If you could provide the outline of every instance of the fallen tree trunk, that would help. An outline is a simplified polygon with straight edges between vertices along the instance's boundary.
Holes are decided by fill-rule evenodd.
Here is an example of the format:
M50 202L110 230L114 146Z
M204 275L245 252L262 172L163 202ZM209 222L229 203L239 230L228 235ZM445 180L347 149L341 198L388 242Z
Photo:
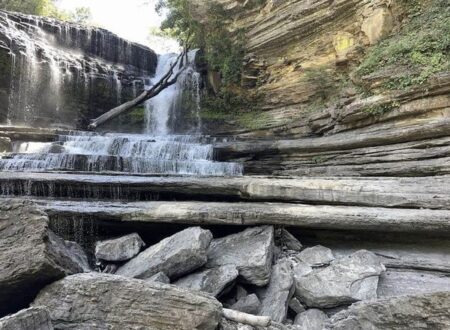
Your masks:
M91 122L88 128L92 130L118 116L129 111L142 104L146 101L156 96L165 89L170 86L176 83L179 76L184 70L185 62L183 57L187 54L188 48L186 48L177 58L171 65L167 73L154 85L150 89L145 91L138 96L134 99L123 104L109 111L97 118L91 121ZM174 75L174 69L178 64L180 67L179 71Z
M224 308L223 311L223 317L231 321L232 321L243 324L258 327L267 327L271 324L271 320L269 317L263 316L257 316L229 309Z

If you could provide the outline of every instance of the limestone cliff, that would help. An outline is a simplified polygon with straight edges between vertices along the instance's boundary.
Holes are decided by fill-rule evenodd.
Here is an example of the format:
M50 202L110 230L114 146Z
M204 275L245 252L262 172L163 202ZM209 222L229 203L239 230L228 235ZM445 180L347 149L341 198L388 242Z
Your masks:
M449 173L447 153L449 131L450 99L449 52L444 30L437 30L434 25L428 30L427 24L449 24L449 11L441 1L363 0L337 0L241 1L213 0L226 10L228 20L224 22L230 31L244 30L246 38L246 57L241 85L247 92L259 95L258 125L250 128L223 125L224 131L249 137L308 138L269 146L259 141L260 148L255 148L255 143L218 147L219 153L226 159L241 158L247 162L247 173L278 173L324 175L335 173L342 175L425 175ZM207 19L208 5L201 1L191 0L193 16L201 22ZM440 65L430 66L436 56L431 51L432 45L425 42L435 36L442 46L437 55ZM401 57L407 46L409 52L403 55L425 65L426 69L401 64ZM387 49L394 53L397 62L389 60ZM387 53L388 59L379 60L379 53Z

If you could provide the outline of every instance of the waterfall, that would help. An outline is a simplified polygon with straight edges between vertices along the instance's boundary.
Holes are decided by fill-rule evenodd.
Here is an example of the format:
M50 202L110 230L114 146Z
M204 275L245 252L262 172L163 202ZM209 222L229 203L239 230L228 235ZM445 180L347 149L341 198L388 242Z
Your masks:
M193 50L188 52L184 70L178 77L177 83L165 89L158 95L147 101L145 105L146 115L146 133L162 136L175 133L180 133L176 125L170 123L170 120L176 123L183 120L183 116L189 112L193 118L189 118L194 122L189 125L188 129L183 129L184 133L197 134L201 134L200 105L200 75L195 68L195 58L197 51ZM171 65L178 59L178 54L168 54L160 55L155 75L146 86L147 89L157 82L167 73ZM184 93L188 93L193 104L187 105L184 99ZM173 76L179 73L180 68L177 64L174 69Z

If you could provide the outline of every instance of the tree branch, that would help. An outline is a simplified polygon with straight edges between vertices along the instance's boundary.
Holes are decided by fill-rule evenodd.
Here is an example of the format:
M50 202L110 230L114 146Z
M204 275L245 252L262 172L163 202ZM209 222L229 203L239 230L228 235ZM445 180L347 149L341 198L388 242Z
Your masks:
M171 65L169 69L165 75L155 84L149 89L140 94L139 96L132 100L122 104L117 107L110 110L99 117L90 121L89 129L95 129L101 125L120 115L129 111L142 104L146 101L156 96L168 87L176 83L177 80L180 75L185 69L187 63L183 63L183 59L187 54L189 48L185 47L183 52L179 54L175 61ZM176 65L180 65L180 69L177 74L173 75Z

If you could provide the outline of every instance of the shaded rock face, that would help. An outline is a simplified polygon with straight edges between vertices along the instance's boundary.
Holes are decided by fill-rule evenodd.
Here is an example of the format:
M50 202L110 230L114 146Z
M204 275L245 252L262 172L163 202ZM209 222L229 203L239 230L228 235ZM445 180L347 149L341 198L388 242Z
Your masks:
M157 61L157 55L150 49L127 41L103 29L82 27L78 25L51 19L0 11L0 80L0 122L46 127L52 126L65 126L73 128L86 124L87 120L95 118L102 113L131 98L143 87L143 77L154 74Z
M95 251L95 255L96 259L101 260L107 261L114 262L126 261L131 259L137 255L145 245L143 241L137 233L133 233L122 237L110 240L102 241L96 243Z
M117 270L116 274L124 276L144 279L152 276L160 272L164 272L170 279L176 279L204 265L207 260L207 250L212 239L212 235L210 231L201 229L200 227L191 227L163 240L157 244L150 247L131 260L126 263Z
M182 278L172 284L188 289L205 292L217 297L230 285L233 283L238 276L238 271L234 265L225 265L220 267L209 269L194 273Z
M317 269L303 276L296 276L296 296L309 307L329 308L345 304L349 304L357 301L377 298L377 290L379 277L381 273L385 271L385 267L380 262L378 258L372 252L361 250L347 257L333 261L330 266L322 269Z
M48 310L42 307L33 307L21 311L15 314L0 319L0 329L5 330L52 330L54 329L51 322Z
M145 279L145 281L152 282L158 282L166 284L170 284L170 279L162 272L160 272L147 279Z
M2 200L0 204L0 315L16 312L21 308L28 306L38 292L46 285L67 275L83 272L83 264L79 264L79 258L73 255L63 240L48 229L49 223L48 217L30 202L13 200Z
M384 329L396 329L400 330L419 329L449 329L450 327L450 291L421 295L416 295L397 297L357 303L351 306L346 310L334 315L325 329L342 330Z
M294 292L294 279L290 260L282 259L275 264L272 269L271 279L267 288L263 295L261 310L259 314L265 316L269 316L274 322L284 322L286 319L289 302Z
M234 265L238 269L240 277L244 282L260 286L267 285L270 279L274 244L274 231L273 227L262 226L248 229L242 232L225 237L213 240L208 250L208 261L206 265L207 268L213 268L224 265Z
M210 296L181 289L169 285L154 283L112 275L90 273L71 276L54 283L43 290L32 304L36 306L44 306L49 309L52 322L56 328L87 329L172 329L184 329L215 330L219 322L221 313L221 304Z
M256 294L250 294L250 295L242 297L234 304L231 307L231 309L245 313L251 314L255 314L256 315L259 311L261 307L261 303L259 299Z

